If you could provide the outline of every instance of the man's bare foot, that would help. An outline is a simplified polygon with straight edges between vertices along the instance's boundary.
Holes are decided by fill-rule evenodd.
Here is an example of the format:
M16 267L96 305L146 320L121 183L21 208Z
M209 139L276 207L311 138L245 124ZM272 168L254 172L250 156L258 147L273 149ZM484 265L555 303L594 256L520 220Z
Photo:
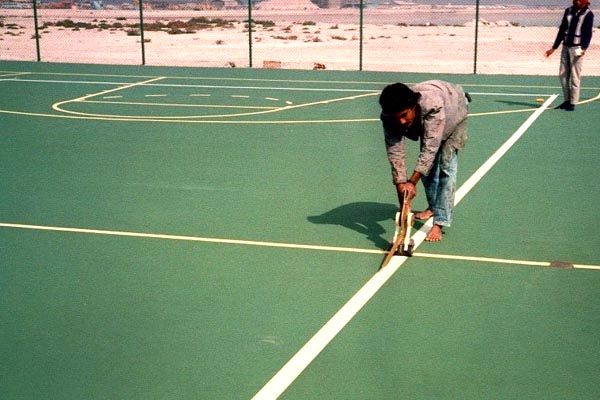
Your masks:
M442 240L442 227L439 225L433 225L433 226L426 237L425 240L431 242L438 242Z
M434 212L430 209L426 209L426 210L419 212L414 215L415 218L419 220L426 220L430 218L434 215Z

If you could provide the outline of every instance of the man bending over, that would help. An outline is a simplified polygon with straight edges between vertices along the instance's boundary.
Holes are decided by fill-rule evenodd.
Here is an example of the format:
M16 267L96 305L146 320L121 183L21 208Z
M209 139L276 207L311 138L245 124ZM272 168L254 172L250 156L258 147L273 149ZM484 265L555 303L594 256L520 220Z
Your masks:
M433 216L433 226L426 237L426 241L440 241L442 237L442 228L451 226L457 171L457 151L463 149L467 140L467 116L469 97L460 86L438 80L430 80L415 85L411 88L401 83L397 83L386 86L380 95L379 102L382 110L381 119L383 125L388 159L391 165L393 179L400 203L406 190L409 201L417 195L416 186L420 179L423 183L428 204L427 209L414 215L418 219L426 220ZM420 141L420 151L412 174L408 177L406 165L406 140Z

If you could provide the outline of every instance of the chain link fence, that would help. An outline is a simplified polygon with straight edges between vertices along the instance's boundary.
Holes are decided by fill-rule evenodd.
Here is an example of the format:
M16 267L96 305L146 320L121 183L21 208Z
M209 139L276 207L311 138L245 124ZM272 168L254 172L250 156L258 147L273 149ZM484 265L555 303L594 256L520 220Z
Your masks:
M412 72L553 75L558 73L558 54L546 60L543 53L552 45L565 6L550 6L542 0L538 6L497 5L500 0L457 1L464 4L419 4L390 0L94 0L0 0L0 60L176 66L356 70ZM600 75L600 47L593 41L586 55L585 75Z

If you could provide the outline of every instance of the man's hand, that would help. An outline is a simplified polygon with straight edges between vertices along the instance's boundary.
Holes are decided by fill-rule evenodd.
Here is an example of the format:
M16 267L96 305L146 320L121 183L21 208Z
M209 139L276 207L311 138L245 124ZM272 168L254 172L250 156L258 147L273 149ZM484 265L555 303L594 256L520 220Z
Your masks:
M410 182L401 183L397 185L398 198L399 198L401 204L403 200L403 193L407 191L407 197L409 201L413 199L417 194L416 187L413 183L409 181Z
M408 197L409 201L413 199L417 194L416 185L421 178L421 174L414 170L409 180L403 183L397 184L396 189L397 187L397 194L401 205L404 197L404 193L406 190Z
M555 49L553 48L550 49L545 52L545 57L548 57L554 53Z

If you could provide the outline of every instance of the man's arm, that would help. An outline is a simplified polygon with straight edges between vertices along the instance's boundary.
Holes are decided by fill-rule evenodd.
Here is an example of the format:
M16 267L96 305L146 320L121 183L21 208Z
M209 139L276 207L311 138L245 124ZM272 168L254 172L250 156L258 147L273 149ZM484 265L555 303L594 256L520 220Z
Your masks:
M586 16L582 26L581 39L581 49L585 52L589 46L591 42L593 28L594 14L590 11Z
M571 8L567 8L564 13L554 42L552 47L553 49L557 49L560 45L563 40L564 40L568 27L568 20L567 16Z
M391 166L393 181L395 185L406 182L407 178L406 163L406 157L405 138L400 135L396 135L384 128L386 151L388 160Z
M432 167L443 140L444 131L446 126L446 108L441 97L432 98L427 108L422 111L426 113L423 117L423 134L421 146L414 170L422 176L428 175Z
M561 43L564 39L568 25L567 15L569 10L568 7L564 13L554 42L551 48L545 52L545 56L548 57L559 47Z

